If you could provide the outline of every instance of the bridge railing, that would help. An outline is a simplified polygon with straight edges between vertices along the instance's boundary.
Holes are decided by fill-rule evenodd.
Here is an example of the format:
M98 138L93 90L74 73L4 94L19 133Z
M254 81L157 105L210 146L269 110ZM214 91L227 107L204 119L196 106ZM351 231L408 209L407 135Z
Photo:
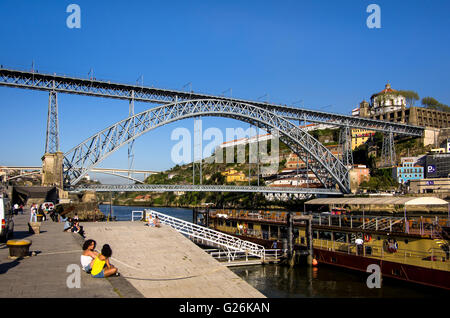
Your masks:
M169 225L177 231L192 238L199 239L226 250L231 254L242 252L264 259L265 257L265 249L263 246L220 232L189 222L152 210L145 210L153 216L158 218L162 224Z

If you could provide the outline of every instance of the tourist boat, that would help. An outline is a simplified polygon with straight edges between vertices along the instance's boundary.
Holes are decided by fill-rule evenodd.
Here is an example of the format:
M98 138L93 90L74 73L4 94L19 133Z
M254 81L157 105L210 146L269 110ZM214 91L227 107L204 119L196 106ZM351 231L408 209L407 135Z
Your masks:
M311 217L313 249L314 258L320 263L366 272L369 265L375 264L380 266L382 276L450 290L450 274L449 241L450 226L446 201L435 198L397 198L377 198L385 207L361 212L361 206L370 204L376 199L361 198L360 204L347 204L345 213L331 213L331 211L344 212L340 209L330 209L330 212L313 212L315 211L292 212L292 227L294 251L307 250L308 236L308 225L298 218L307 215ZM286 250L289 228L288 211L277 211L222 209L209 209L203 219L205 225L222 232L235 235L241 238L261 244L268 248L280 247ZM387 212L389 206L402 210L402 213ZM433 212L432 205L441 204L439 212ZM419 214L414 212L414 203L419 206ZM306 202L308 207L315 204L314 200ZM355 242L362 238L363 244L358 246ZM350 202L346 197L342 202Z

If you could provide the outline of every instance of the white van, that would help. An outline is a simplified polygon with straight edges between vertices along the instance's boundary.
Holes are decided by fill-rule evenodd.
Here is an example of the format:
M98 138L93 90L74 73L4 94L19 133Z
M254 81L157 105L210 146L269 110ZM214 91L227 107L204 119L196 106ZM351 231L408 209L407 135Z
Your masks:
M7 240L13 236L14 228L14 224L12 208L11 206L10 199L0 193L0 242L6 242Z

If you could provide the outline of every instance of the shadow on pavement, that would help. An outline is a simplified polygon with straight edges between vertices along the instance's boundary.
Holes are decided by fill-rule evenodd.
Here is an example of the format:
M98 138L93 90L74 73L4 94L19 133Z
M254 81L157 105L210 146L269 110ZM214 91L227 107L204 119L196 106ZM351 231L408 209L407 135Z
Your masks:
M5 273L12 268L13 268L20 264L21 257L17 259L13 260L7 263L4 263L0 264L0 275Z
M24 239L30 237L31 237L36 234L33 234L28 231L14 231L14 235L13 239ZM42 231L41 229L40 234L48 232L46 231Z

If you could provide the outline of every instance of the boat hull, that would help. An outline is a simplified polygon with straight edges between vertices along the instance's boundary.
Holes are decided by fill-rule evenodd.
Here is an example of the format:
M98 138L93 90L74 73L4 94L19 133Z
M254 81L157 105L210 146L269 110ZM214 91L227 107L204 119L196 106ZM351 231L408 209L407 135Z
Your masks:
M420 284L433 287L442 288L450 290L450 272L411 265L398 263L372 258L326 250L315 248L314 250L314 254L319 263L323 263L344 268L366 272L368 265L375 264L380 266L382 277L387 277Z

